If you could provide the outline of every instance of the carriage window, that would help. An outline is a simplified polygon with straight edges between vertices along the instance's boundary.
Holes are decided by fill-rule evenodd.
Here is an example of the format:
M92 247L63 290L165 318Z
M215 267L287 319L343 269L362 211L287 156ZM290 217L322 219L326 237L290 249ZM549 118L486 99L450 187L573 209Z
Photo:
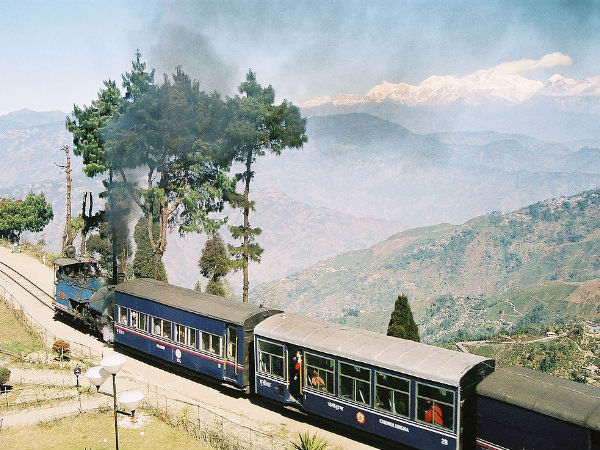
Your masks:
M391 412L391 413L407 417L409 416L409 412L410 384L409 380L382 373L376 371L375 402L375 407L379 409Z
M453 429L454 413L454 392L449 390L420 383L417 384L417 420L449 429Z
M172 335L171 322L164 320L162 320L162 337L168 339L172 339Z
M166 320L155 317L152 317L152 333L166 339L172 339L171 322Z
M133 325L133 316L132 319L132 326L135 326L137 329L148 332L148 317L145 313L137 312L137 321L136 325Z
M130 323L131 327L138 328L138 315L137 311L131 310L130 315Z
M119 324L123 325L127 325L127 308L120 306L118 306L118 320Z
M175 323L175 340L179 343L191 347L195 347L196 343L196 338L195 329L181 325Z
M151 327L152 333L159 336L162 334L161 319L153 317L151 317Z
M334 360L330 358L327 358L307 353L305 355L305 386L312 387L321 391L333 394L334 390Z
M368 405L370 405L370 369L365 368L345 363L339 362L339 396L345 398Z
M206 351L213 354L221 356L222 355L221 346L221 337L210 333L205 332L201 332L201 336L202 350Z
M284 347L281 345L268 342L258 339L258 370L263 373L269 374L282 379L284 375Z

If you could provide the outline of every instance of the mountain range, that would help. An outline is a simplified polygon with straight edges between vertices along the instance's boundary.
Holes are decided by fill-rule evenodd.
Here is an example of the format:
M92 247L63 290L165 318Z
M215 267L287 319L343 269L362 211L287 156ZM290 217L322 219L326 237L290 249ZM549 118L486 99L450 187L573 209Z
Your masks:
M424 339L439 340L453 336L475 336L520 326L568 321L575 317L593 320L600 317L600 294L596 289L600 281L600 190L593 190L581 194L536 203L507 214L493 213L472 219L461 225L440 224L401 232L370 248L346 253L318 263L301 272L261 286L251 293L255 301L338 321L356 323L363 327L384 331L397 294L407 293Z
M495 211L506 212L549 198L572 195L598 187L600 183L600 151L593 140L574 140L565 144L542 141L523 134L491 132L443 132L419 134L400 124L362 113L309 117L307 124L308 143L300 150L286 150L279 156L269 154L257 159L250 195L256 202L256 210L251 217L251 224L264 229L258 241L266 249L261 263L250 266L251 287L287 276L293 276L324 259L370 247L403 230L439 223L463 223L471 218ZM22 197L31 190L44 191L54 207L55 219L41 235L53 249L58 249L64 223L64 173L56 166L65 160L59 146L70 143L70 135L64 131L64 113L49 115L59 120L50 123L45 113L37 118L29 110L11 114L10 121L20 124L0 132L0 159L7 164L0 185L0 196ZM183 238L172 232L164 259L170 282L192 288L200 276L196 264L204 242L203 235L189 235ZM336 297L331 285L331 296L323 296L323 316L342 319L345 310L355 312L362 301L352 292ZM90 189L97 195L101 190L100 180L83 177L80 157L72 159L74 180L73 211L77 215L82 193ZM276 292L271 284L256 290L253 299L293 304L295 300L286 294L283 302L278 294L262 296L266 292ZM394 288L375 298L381 316L389 296L398 286L391 280L381 282ZM447 292L438 288L418 295L431 301ZM230 283L239 291L241 273L230 276ZM424 302L417 309L418 317L423 318L430 303ZM367 315L378 313L360 306L365 312L357 317L375 323ZM240 217L228 211L230 225L239 223ZM314 292L305 279L305 292ZM440 232L456 225L440 225ZM470 295L464 290L450 295ZM9 122L0 115L0 124Z
M595 138L599 135L598 112L600 105L600 76L589 76L579 79L570 78L557 72L561 67L570 66L573 61L568 55L557 52L545 55L539 59L526 59L504 62L495 66L464 74L433 75L418 83L383 81L369 89L366 94L344 93L333 96L322 96L300 103L306 115L319 115L339 113L364 112L402 124L419 133L430 133L442 130L484 130L489 129L524 133L545 140L565 140L577 136L581 138Z

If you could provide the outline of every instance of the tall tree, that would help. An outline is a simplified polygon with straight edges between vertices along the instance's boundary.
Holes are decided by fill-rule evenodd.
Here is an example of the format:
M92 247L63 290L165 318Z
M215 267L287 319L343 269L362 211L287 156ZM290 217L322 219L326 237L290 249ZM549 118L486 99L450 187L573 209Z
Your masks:
M47 202L43 193L38 194L30 193L25 200L15 200L7 198L0 199L0 238L9 240L18 244L22 231L39 232L53 219L52 206Z
M231 269L230 261L227 253L227 249L223 240L218 231L213 231L204 246L201 257L198 263L202 275L209 280L205 292L223 297L227 294L221 279L227 275Z
M225 104L217 94L207 94L199 89L199 83L193 80L178 67L171 80L165 76L163 84L140 93L108 127L108 144L110 164L119 174L132 199L140 208L147 220L148 239L154 255L154 277L159 277L162 257L166 249L168 226L177 227L180 233L197 232L214 226L214 221L208 217L210 212L222 210L224 193L231 190L231 182L224 172L229 166L230 162L220 150L221 140L227 117ZM144 186L139 188L129 172L133 169L144 172ZM153 231L153 223L158 223L158 236Z
M420 342L418 327L414 320L413 314L407 297L405 294L400 294L397 299L388 325L387 335Z
M233 159L243 165L244 170L236 175L236 181L241 181L243 185L243 193L231 194L228 200L232 207L243 210L243 224L229 227L234 239L242 239L240 246L228 246L234 260L234 269L243 269L243 301L248 303L249 280L248 267L250 261L259 262L263 249L254 240L261 232L260 228L250 226L250 211L254 211L254 201L250 201L250 185L254 175L252 168L257 156L263 156L268 151L278 155L286 148L301 148L306 141L306 121L301 116L298 108L285 100L280 105L275 105L275 92L272 86L262 87L256 80L256 73L249 71L244 82L239 85L239 95L230 101L233 118L227 129L227 145L233 153Z
M122 197L114 178L113 170L107 157L106 146L106 128L123 110L127 105L133 102L136 97L151 89L155 71L147 72L145 63L141 62L141 54L137 50L131 71L122 75L122 83L126 97L122 97L116 82L112 80L104 81L104 88L99 91L97 99L93 100L90 106L79 107L74 105L72 116L66 118L66 128L73 134L74 154L83 157L84 173L89 177L94 177L100 175L109 175L103 181L106 191L99 196L109 199L107 205L112 214L105 214L96 218L104 217L110 221L111 231L104 236L112 241L112 251L104 257L112 259L113 282L116 283L117 271L117 256L127 245L127 224L119 214L123 209L116 203L122 203ZM89 227L98 226L98 220L88 222ZM98 236L92 241L99 244Z
M104 82L104 87L98 93L97 99L93 100L90 106L79 107L74 105L72 117L66 117L66 129L73 134L74 154L83 158L83 171L89 178L106 173L109 169L109 163L106 158L105 143L105 136L104 132L106 127L114 117L118 115L124 104L120 91L115 81L110 80Z
M146 216L141 216L135 227L134 234L134 238L136 245L136 250L133 263L133 273L135 278L154 278L164 282L168 281L165 268L161 261L157 277L154 270L155 265L154 258L154 254L151 247L147 232L148 226ZM157 238L160 231L157 223L155 222L152 227L155 238Z

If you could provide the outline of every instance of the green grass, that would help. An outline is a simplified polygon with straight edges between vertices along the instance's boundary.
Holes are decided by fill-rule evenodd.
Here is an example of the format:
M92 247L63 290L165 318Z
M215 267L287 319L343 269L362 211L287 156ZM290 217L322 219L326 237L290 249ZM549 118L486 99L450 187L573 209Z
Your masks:
M35 425L5 429L1 430L1 449L34 449L45 450L92 449L97 450L108 449L114 449L115 444L113 419L112 412L81 415L42 423ZM119 447L124 450L129 449L149 450L172 449L208 449L212 448L205 442L191 437L184 431L171 427L154 416L143 413L142 425L138 428L131 428L119 427Z
M18 355L25 355L40 350L44 347L40 338L26 328L18 317L18 313L7 306L4 301L0 300L0 349L11 354Z

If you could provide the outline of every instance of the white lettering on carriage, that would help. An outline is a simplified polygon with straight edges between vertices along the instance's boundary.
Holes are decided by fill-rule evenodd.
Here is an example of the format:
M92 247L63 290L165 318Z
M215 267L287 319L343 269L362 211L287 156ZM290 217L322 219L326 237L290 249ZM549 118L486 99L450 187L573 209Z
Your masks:
M344 409L344 407L342 406L329 401L328 403L327 403L329 407L339 411L343 411Z
M409 428L400 424L394 423L390 421L383 419L379 419L379 423L405 432L410 432Z
M263 379L260 379L260 384L261 386L270 387L268 388L272 387L272 383L269 382Z
M165 346L158 344L156 344L156 347L162 350L165 350Z

